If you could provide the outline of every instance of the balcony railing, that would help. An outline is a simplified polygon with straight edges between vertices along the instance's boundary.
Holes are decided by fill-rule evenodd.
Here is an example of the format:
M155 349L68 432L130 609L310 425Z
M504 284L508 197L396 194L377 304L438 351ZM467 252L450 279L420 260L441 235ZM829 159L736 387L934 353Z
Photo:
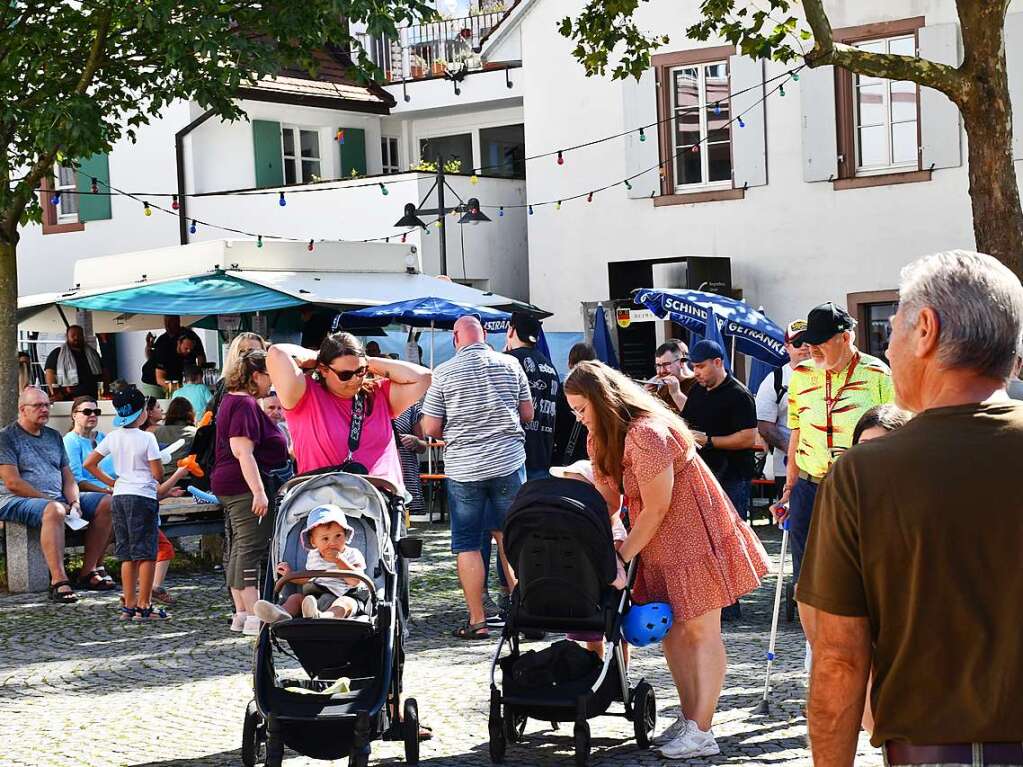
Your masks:
M401 28L398 40L363 35L361 41L373 60L384 71L387 82L397 82L443 76L450 66L464 67L473 72L485 68L477 51L482 39L506 13L502 10L456 19L449 19Z

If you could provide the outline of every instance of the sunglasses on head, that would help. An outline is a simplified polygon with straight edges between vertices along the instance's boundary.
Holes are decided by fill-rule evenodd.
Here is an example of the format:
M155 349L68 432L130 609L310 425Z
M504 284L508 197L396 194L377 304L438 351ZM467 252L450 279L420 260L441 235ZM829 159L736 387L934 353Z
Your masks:
M354 370L348 371L339 371L329 366L327 366L341 381L345 382L350 380L354 377L365 377L368 372L368 366L364 365Z
M87 416L97 416L101 415L101 410L98 408L94 409L88 408L84 408L77 411L78 413L83 414Z

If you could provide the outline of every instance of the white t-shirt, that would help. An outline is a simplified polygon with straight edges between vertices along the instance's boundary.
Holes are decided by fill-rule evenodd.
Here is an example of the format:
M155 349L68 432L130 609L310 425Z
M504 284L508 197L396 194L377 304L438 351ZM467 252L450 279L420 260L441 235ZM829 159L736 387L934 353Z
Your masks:
M787 364L782 367L782 395L779 402L774 383L775 377L773 372L765 377L758 389L755 399L756 404L757 420L778 424L787 431L788 387L793 372L791 366ZM782 451L774 449L773 458L774 478L784 478L786 473L785 460L785 455Z
M347 544L345 548L341 553L341 560L351 568L365 574L366 564L363 554L357 549ZM360 584L349 584L339 578L315 578L312 582L338 596L342 596L351 588ZM306 570L323 570L334 571L339 569L336 564L323 558L315 548L307 554Z
M137 428L117 428L96 446L96 451L104 456L111 455L117 475L113 495L133 495L157 499L157 483L152 474L149 461L153 460L162 461L159 446L154 434Z

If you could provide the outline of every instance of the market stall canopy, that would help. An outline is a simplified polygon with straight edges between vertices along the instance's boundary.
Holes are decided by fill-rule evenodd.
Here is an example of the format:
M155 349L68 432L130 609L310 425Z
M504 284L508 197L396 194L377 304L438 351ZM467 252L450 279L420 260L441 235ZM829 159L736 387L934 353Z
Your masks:
M737 350L777 368L789 361L784 346L784 330L762 313L742 302L728 297L696 290L676 289L640 289L633 292L634 303L650 310L659 317L667 318L702 336L705 332L708 315L711 308L719 319L720 330L723 335L734 337Z
M17 314L18 328L22 330L58 334L63 334L67 326L76 322L76 313L74 307L61 303L62 294L50 293L19 298ZM153 314L128 314L120 312L92 312L92 330L96 333L106 333L132 331L162 330L164 326L162 316ZM184 315L180 320L187 326L200 321L201 316Z
M476 315L487 330L504 332L511 317L510 313L486 307L455 302L435 297L426 297L348 311L340 315L340 325L344 328L356 328L374 324L401 324L416 327L433 327L443 329L451 329L458 318L467 315Z

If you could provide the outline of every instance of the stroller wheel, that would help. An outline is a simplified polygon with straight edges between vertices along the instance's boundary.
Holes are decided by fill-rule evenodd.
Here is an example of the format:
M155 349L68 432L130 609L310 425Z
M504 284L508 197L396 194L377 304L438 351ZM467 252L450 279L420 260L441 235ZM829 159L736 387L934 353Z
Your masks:
M404 712L402 724L406 764L417 765L419 761L419 722L417 702L414 698L408 698L404 704Z
M590 749L590 728L588 722L584 720L576 722L574 729L575 762L577 767L587 767Z
M262 761L261 752L266 742L266 729L254 701L249 701L245 714L241 752L241 760L244 767L253 767Z
M503 724L505 739L510 743L518 743L522 736L527 722L527 715L515 712L511 707L506 705L503 712Z
M370 758L370 750L369 746L362 747L353 745L349 755L349 767L368 767Z
M655 729L656 721L656 707L654 690L647 682L643 681L638 684L632 695L632 704L634 728L637 744L640 749L648 749L650 745L650 737Z
M489 749L491 761L496 764L500 764L504 761L507 742L505 736L503 722L499 714L495 712L492 708L489 720Z

